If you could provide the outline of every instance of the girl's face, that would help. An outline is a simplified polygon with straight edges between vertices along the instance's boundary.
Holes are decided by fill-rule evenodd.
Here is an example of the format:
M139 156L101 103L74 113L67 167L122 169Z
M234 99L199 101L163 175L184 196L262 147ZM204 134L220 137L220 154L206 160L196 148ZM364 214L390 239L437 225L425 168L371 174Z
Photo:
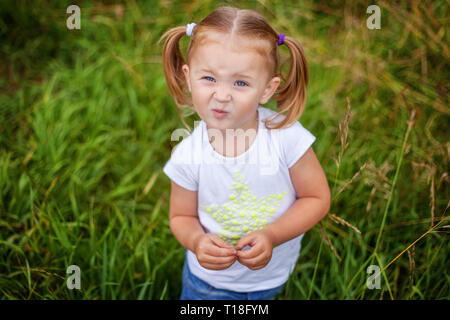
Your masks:
M213 39L208 38L206 42L197 46L194 51L189 65L185 64L182 68L186 78L188 88L191 93L194 107L200 118L206 122L208 128L215 128L225 133L225 129L252 129L257 130L257 110L258 104L265 104L275 92L280 82L280 77L269 78L269 62L254 49L246 45L245 39L231 39L229 35L222 35Z

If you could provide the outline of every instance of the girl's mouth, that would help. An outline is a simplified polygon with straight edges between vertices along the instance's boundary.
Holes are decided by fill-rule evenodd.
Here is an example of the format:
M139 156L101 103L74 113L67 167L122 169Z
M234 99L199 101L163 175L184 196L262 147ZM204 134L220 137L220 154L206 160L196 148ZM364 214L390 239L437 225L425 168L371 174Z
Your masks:
M212 110L215 117L220 119L225 117L227 116L228 112L222 110L216 109L214 109Z

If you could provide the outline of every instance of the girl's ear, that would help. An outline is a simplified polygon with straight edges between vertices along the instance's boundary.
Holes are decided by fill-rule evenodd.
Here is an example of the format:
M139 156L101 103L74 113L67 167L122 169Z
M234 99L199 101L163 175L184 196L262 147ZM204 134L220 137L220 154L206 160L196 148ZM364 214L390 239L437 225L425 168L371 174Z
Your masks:
M191 91L190 83L189 72L189 66L186 64L185 63L182 67L182 70L184 74L186 81L189 91L190 93Z
M260 104L264 104L268 102L275 92L280 84L281 80L280 77L273 77L269 82L264 90L259 102Z

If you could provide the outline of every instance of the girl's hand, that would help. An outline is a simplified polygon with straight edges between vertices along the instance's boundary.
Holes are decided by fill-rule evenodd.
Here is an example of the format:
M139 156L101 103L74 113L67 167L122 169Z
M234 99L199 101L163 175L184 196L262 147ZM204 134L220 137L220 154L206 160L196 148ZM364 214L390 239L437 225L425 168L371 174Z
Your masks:
M273 235L267 230L263 229L261 230L255 231L248 234L239 240L236 246L236 250L240 250L249 244L252 247L248 250L242 251L238 251L237 256L238 261L252 270L257 270L262 268L266 266L269 262L271 260L273 247Z
M232 246L220 238L217 234L206 233L197 237L194 242L194 252L199 262L203 267L208 269L219 270L226 269L232 265L236 260L236 249Z

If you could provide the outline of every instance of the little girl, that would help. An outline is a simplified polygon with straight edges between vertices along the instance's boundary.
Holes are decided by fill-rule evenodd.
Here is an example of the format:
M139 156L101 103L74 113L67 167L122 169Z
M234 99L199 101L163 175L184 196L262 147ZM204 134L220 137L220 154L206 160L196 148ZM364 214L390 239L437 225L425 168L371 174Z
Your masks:
M327 214L330 204L330 191L326 177L311 146L316 138L297 121L305 106L308 71L303 49L295 39L275 32L262 16L251 10L241 10L231 7L219 7L197 24L193 23L171 29L164 34L163 61L167 85L179 108L184 105L194 109L202 120L189 135L177 145L163 170L171 180L170 213L170 227L175 237L187 250L183 273L182 299L272 299L280 292L296 264L303 235ZM283 44L290 51L290 70L286 79L279 70L279 48ZM179 42L186 34L190 39L185 60L179 49ZM279 112L262 107L274 95ZM280 88L281 78L284 82Z

